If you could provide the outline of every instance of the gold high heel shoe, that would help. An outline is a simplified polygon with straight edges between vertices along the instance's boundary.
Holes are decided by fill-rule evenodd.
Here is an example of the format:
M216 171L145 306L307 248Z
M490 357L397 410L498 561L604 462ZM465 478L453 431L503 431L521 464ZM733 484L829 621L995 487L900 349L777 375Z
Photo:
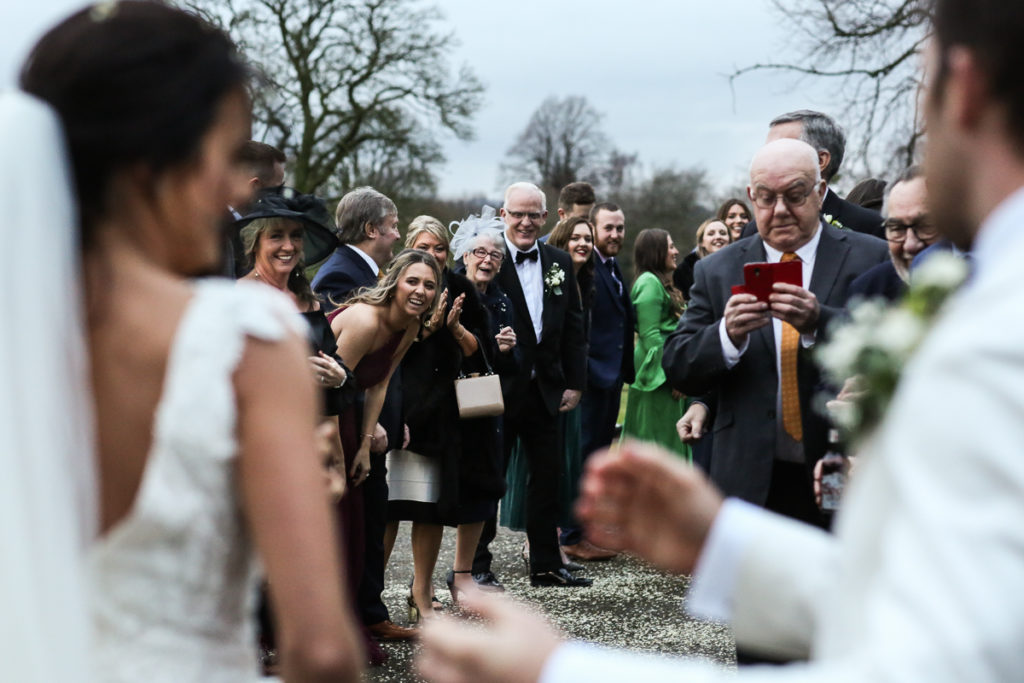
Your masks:
M407 597L408 613L408 621L410 625L414 625L418 623L420 619L420 611L411 592Z

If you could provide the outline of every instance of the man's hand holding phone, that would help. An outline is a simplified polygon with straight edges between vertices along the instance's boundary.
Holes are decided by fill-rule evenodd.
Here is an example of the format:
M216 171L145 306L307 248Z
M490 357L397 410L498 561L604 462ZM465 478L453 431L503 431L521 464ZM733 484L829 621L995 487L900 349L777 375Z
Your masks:
M761 328L771 322L768 303L759 301L755 295L742 292L734 293L727 302L724 312L724 317L727 333L734 346L738 348L742 347L751 331Z
M792 325L800 334L813 334L816 330L820 312L819 304L815 294L802 287L787 283L777 282L773 284L773 292L769 297L770 315Z

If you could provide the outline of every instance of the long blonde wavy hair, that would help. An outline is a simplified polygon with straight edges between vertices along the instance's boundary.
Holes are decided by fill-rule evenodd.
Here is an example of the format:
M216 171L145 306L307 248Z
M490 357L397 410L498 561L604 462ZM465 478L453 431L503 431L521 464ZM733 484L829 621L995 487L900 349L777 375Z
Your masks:
M421 250L413 249L405 249L395 256L385 268L383 276L376 285L359 289L355 294L346 301L345 305L364 303L377 306L385 306L389 304L398 285L398 281L409 267L416 264L423 264L429 266L434 275L437 286L434 298L427 310L421 316L421 323L430 319L439 305L441 282L442 275L437 261L432 254Z

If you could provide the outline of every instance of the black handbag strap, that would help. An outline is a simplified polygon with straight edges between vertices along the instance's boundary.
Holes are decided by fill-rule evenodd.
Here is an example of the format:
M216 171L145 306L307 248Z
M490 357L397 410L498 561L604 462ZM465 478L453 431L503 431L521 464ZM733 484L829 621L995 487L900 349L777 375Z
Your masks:
M478 346L478 352L481 354L486 370L485 376L495 374L492 366L488 357L487 352L483 344L482 344L478 338L477 342ZM460 368L460 373L458 379L466 378L467 376L461 366ZM464 365L466 359L464 355L462 360ZM469 334L468 329L466 334Z

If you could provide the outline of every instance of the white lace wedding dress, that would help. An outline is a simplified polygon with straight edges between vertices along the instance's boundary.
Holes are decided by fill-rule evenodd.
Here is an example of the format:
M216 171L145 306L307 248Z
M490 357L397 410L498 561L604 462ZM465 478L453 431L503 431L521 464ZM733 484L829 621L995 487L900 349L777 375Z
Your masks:
M89 591L94 628L96 680L123 683L233 683L258 680L254 616L259 571L240 504L236 466L236 402L232 379L247 337L279 341L289 330L302 334L304 323L288 300L264 286L213 280L198 282L195 295L177 330L155 419L153 442L133 510L93 545L88 554Z

